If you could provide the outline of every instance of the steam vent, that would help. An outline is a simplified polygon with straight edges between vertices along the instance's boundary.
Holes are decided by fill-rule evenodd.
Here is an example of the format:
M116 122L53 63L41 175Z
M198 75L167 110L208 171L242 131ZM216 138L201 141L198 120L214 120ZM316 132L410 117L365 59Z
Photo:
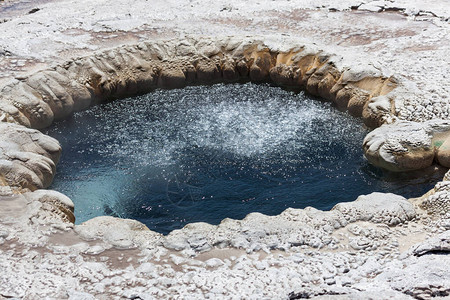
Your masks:
M228 0L215 2L201 0L151 1L0 0L0 299L450 299L450 4L447 0L427 1L257 1Z

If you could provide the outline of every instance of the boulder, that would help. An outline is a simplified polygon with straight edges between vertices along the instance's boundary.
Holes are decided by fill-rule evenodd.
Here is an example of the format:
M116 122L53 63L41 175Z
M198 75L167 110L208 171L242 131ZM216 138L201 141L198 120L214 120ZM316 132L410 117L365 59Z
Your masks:
M445 137L444 139L438 138L435 139L435 144L437 148L436 152L436 156L437 162L441 165L445 167L450 168L450 137Z
M185 84L186 78L184 73L181 68L180 68L176 66L168 66L162 68L158 81L158 86L164 88L180 88L184 86Z
M363 142L364 153L369 162L375 165L392 171L399 172L423 169L432 165L435 155L435 146L433 140L434 136L446 131L450 130L450 122L443 120L434 120L422 123L404 121L399 121L395 123L383 125L369 133L365 138Z
M20 189L25 189L34 190L48 187L51 183L56 171L56 164L59 160L61 152L61 148L58 141L50 137L43 134L37 130L27 128L23 126L9 123L0 123L0 185L8 185Z
M95 240L101 240L110 246L119 249L130 249L138 247L144 247L148 245L154 246L162 236L160 234L149 230L145 225L135 220L118 218L106 216L102 216L91 219L75 227L75 231L79 236L81 238L88 241Z

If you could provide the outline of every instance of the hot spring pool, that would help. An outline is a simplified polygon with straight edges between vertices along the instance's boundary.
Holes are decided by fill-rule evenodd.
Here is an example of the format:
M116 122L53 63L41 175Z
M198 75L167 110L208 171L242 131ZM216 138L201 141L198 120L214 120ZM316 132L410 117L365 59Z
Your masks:
M63 152L53 184L50 188L65 193L74 201L77 224L103 214L139 220L151 229L165 234L188 223L202 221L217 225L225 217L239 219L254 211L274 216L289 207L303 208L309 205L326 211L339 202L355 200L359 195L376 191L397 193L407 197L416 197L428 191L443 175L437 174L428 178L386 173L369 165L362 155L361 145L366 132L361 121L335 109L330 104L311 99L303 93L296 94L271 85L239 84L188 87L174 90L159 90L146 95L100 105L74 115L69 119L56 123L44 132L61 141Z

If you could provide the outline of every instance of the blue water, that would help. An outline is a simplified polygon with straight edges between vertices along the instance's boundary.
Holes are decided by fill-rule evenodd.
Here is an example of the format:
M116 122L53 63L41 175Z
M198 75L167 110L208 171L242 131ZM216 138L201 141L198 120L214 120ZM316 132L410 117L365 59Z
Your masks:
M377 191L398 193L407 197L418 196L429 190L442 174L420 180L415 176L386 173L369 165L362 155L361 145L366 132L361 121L335 109L330 104L309 98L304 93L296 94L273 86L249 84L198 86L172 90L158 90L146 95L103 104L76 114L71 118L55 124L45 132L62 143L63 153L52 188L68 195L75 202L75 214L78 224L100 214L136 219L144 223L151 229L165 234L188 223L200 221L217 224L225 217L239 219L254 211L274 216L289 207L302 208L310 206L325 210L331 209L337 202L352 201L359 195Z

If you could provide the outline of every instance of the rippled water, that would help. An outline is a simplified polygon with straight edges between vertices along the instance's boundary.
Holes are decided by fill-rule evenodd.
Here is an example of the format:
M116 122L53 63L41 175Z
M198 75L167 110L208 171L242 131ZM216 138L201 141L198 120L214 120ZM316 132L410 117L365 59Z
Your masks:
M321 209L330 209L338 202L355 200L358 195L379 191L399 193L407 197L420 195L428 190L439 177L422 179L413 177L387 174L367 164L362 154L361 145L366 132L359 120L336 110L330 104L311 99L302 93L295 94L273 86L249 84L199 86L173 90L158 90L153 93L97 106L56 124L45 132L61 141L63 153L52 188L66 194L74 201L77 223L102 215L111 215L139 220L155 231L166 233L192 222L201 221L217 224L226 217L240 219L252 211L271 215L278 214L288 207L302 208L312 206Z

